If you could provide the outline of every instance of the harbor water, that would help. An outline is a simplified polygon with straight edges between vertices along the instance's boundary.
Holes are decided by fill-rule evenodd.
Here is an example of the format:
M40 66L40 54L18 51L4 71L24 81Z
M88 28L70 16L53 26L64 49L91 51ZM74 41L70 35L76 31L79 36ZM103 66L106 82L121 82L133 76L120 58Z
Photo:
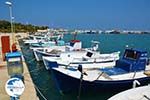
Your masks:
M135 48L144 50L148 51L148 52L150 56L150 50L149 46L150 42L150 35L146 34L138 35L140 34L80 34L75 38L81 40L83 44L83 47L89 47L91 46L91 42L92 40L100 42L99 47L100 52L103 53L108 53L116 51L121 51L121 56L125 49L126 48ZM50 72L46 70L42 62L36 62L32 50L30 50L28 46L24 45L22 41L20 41L20 45L25 59L29 70L33 81L36 87L38 87L39 91L37 89L37 94L40 98L40 100L46 100L40 95L42 94L48 100L77 100L77 96L78 96L76 93L64 94L61 93L57 90L53 80L52 76ZM85 93L87 94L81 93L81 95L80 100L106 100L110 97L115 94L110 89L109 93ZM69 34L65 35L64 34L64 38L65 42L67 42L72 39L73 39L73 35ZM40 90L41 94L39 92ZM74 83L69 83L72 84Z

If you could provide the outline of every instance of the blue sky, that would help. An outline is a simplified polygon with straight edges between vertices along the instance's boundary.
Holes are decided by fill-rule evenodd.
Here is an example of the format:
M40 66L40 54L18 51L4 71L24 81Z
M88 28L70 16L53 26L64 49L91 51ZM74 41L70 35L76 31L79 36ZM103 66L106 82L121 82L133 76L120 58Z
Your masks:
M73 29L127 29L132 30L130 29L137 30L150 30L150 0L11 0L13 3L13 16L15 17L15 21L17 22L34 24L35 25L47 25L50 27L64 28ZM9 20L9 10L6 4L4 3L8 0L0 0L0 19L4 19Z

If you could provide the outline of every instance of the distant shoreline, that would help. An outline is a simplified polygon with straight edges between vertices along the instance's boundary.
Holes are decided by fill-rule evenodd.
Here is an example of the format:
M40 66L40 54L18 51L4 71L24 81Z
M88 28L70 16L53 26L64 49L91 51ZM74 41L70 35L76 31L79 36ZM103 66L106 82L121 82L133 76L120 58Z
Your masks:
M86 34L150 34L150 31L146 31L134 30L118 30L120 29L116 30L89 30L91 29L87 30L82 30L84 29L80 30L76 29L71 30L73 29L56 28L50 28L47 26L38 26L30 24L14 23L13 24L13 33L37 33L35 32L44 33L49 32L55 34L68 34L66 33L71 34L77 34L81 33ZM12 33L11 30L11 25L9 21L4 20L0 20L0 33Z

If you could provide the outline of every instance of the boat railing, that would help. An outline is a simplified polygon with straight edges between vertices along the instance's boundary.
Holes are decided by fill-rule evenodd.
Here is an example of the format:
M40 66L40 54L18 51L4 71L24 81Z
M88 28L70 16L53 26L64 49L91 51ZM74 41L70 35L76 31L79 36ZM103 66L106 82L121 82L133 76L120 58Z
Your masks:
M119 57L115 56L117 57L114 57L110 55L111 56L101 57L88 57L76 58L74 56L74 59L79 60L86 61L90 60L94 60L94 62L98 61L98 59L102 59L100 60L104 59L103 60L111 59L115 61L119 59Z
M134 79L136 74L136 71L135 71L132 78Z

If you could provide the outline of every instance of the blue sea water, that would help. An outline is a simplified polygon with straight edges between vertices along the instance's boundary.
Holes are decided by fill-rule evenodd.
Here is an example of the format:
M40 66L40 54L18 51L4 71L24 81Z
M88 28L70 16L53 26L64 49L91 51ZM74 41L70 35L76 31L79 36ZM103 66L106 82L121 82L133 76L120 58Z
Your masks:
M129 48L134 48L141 49L145 50L149 52L150 50L149 46L150 40L150 35L146 34L141 34L143 35L137 34L79 34L81 35L77 35L77 39L81 40L83 43L83 47L89 47L91 45L91 41L93 40L98 41L100 42L99 46L99 50L103 53L107 53L115 51L119 51L123 52L127 45L128 45ZM66 36L63 38L67 41L70 41L68 40L72 39L72 35L71 34Z
M150 56L150 46L149 48L150 40L150 35L146 34L138 35L140 34L80 34L75 37L83 42L83 47L90 47L91 45L91 41L93 40L98 41L100 42L99 47L100 52L103 53L107 53L117 51L121 51L122 54L127 46L129 47L127 48L133 48L140 49L148 51L148 52ZM45 97L49 100L77 100L77 94L61 94L55 87L55 85L52 78L51 73L48 72L45 68L43 64L44 63L40 63L36 62L32 51L28 49L30 48L29 47L20 42L20 44L22 48L23 54L25 58L29 70L33 81L34 83L39 89ZM111 89L109 93L91 93L81 94L81 96L80 100L106 100L114 94L116 94L111 91ZM68 34L64 36L64 40L67 42L73 39L73 35L69 34ZM37 94L40 98L40 100L44 100L40 95L37 91ZM120 57L122 55L121 53ZM74 83L69 83L72 84Z

